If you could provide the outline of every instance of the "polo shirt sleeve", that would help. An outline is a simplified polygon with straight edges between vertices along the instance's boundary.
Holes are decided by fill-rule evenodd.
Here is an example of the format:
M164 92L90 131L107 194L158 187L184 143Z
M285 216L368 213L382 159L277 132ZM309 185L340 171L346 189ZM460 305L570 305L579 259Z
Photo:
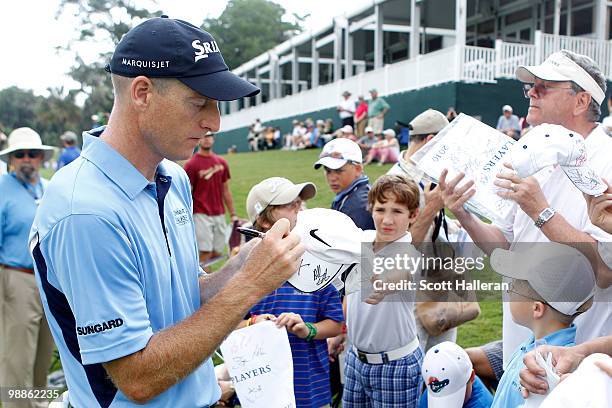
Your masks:
M381 98L381 104L383 109L390 109L390 105L386 102L386 100Z
M93 364L106 362L129 355L144 348L153 334L144 297L144 290L139 269L139 262L125 233L121 229L104 218L93 215L72 215L57 223L41 242L41 249L48 268L48 275L54 274L60 291L64 294L74 317L79 350L83 364Z
M222 177L223 181L224 182L225 182L231 178L229 167L229 166L226 160L222 159L222 164L224 169Z
M344 317L339 292L331 285L330 285L320 291L318 317L318 321L329 319L339 322L344 322Z
M6 221L5 206L5 200L1 199L0 200L0 246L1 248L3 244L4 230L6 228L6 224L7 220Z

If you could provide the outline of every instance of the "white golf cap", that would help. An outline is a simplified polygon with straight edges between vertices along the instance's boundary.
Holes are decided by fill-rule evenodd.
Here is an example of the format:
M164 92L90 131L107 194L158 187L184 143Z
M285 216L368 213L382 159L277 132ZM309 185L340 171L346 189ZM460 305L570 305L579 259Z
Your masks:
M396 132L392 129L386 129L381 133L385 136L390 136L394 137L396 136Z
M349 134L353 133L353 127L350 125L346 125L342 127L341 130L343 133L347 133Z
M509 112L513 112L513 110L512 106L508 105L504 105L502 108L503 113L504 112L509 111Z
M9 161L9 157L11 153L21 150L40 150L44 152L44 160L47 161L52 157L55 148L51 146L43 145L40 135L35 131L28 127L21 127L12 131L7 138L8 142L7 148L1 151L0 152L0 160L7 162Z
M429 349L424 358L422 368L422 374L427 390L427 402L429 408L463 408L467 384L472 374L473 366L467 354L463 348L452 342L446 341L436 345Z
M324 145L323 149L320 155L320 159L314 164L314 168L317 169L321 166L324 166L330 169L335 170L343 166L348 162L358 163L362 163L363 159L361 150L358 144L351 140L346 138L338 138L331 141Z
M558 311L569 316L574 315L584 303L592 297L596 284L593 270L589 261L582 253L573 247L555 242L542 242L528 245L526 250L506 250L498 248L493 251L490 260L492 268L499 274L510 278L528 281L531 287L549 304Z
M427 110L419 114L409 123L409 128L412 134L417 135L421 135L436 134L447 125L449 124L448 120L445 115L438 111L433 109L427 109Z
M312 292L322 289L347 272L351 270L360 262L361 252L362 230L356 226L350 217L338 211L321 208L299 211L296 226L293 231L299 236L306 250L302 258L300 268L287 282L302 292Z
M552 54L541 64L536 66L519 66L515 71L516 76L521 82L528 83L534 83L536 78L549 81L571 81L575 83L590 94L597 103L601 105L605 98L604 92L590 74L589 74L574 61L560 51Z
M373 134L373 128L370 126L366 126L365 131L364 129L365 133L367 133L372 132Z
M607 190L607 186L603 180L594 170L589 167L584 138L576 132L567 129L559 125L543 124L535 127L510 148L510 160L514 169L520 177L529 177L545 167L558 164L576 187L586 194L597 196Z
M295 184L286 178L278 177L273 177L264 180L252 187L248 194L246 203L248 216L250 221L254 222L261 213L270 205L282 205L290 203L299 196L303 200L308 200L316 195L316 188L314 184L310 182Z

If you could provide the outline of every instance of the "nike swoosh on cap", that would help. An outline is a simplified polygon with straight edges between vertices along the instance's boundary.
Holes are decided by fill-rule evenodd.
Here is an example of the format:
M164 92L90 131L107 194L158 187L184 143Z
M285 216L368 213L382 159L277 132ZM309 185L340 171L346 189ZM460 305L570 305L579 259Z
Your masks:
M310 236L319 241L325 245L331 248L331 245L330 245L314 233L319 230L318 229L317 227L317 229L313 229L309 231Z

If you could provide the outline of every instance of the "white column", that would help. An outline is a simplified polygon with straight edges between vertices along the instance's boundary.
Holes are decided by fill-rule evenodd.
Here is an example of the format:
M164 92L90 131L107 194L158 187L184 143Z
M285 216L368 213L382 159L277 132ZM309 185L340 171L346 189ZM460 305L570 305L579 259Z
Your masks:
M279 82L278 73L279 75L278 66L278 56L274 54L270 54L269 67L270 65L269 73L270 83L269 81L270 96L270 100L280 97L279 88L278 86Z
M294 95L298 93L299 87L298 89L299 75L299 67L298 56L296 47L293 47L292 52L291 66L292 78L292 95Z
M455 65L456 79L460 80L463 73L463 56L466 39L466 26L467 22L466 15L466 10L467 0L456 0L455 6L455 30L456 34L455 51Z
M311 88L316 88L319 84L319 54L318 50L316 46L316 38L313 35L311 48L312 48L311 55L312 53L311 72Z
M559 35L560 31L560 24L561 4L561 0L554 0L554 15L553 34L555 35Z
M411 0L411 28L409 44L409 58L411 59L416 58L419 54L420 20L420 0Z
M250 97L245 97L244 100L244 108L248 108L250 107L250 103L251 99ZM244 74L243 79L246 81L248 81L248 72Z
M350 31L350 25L348 20L345 25L344 41L345 49L344 55L345 61L345 78L350 78L353 74L353 39L352 35Z
M261 105L262 103L262 97L263 91L261 78L259 72L259 67L256 67L255 72L255 80L256 86L260 88L261 92L258 93L255 98L255 102L257 106Z
M594 28L595 38L599 40L607 40L607 27L606 27L608 15L608 8L606 0L596 0L594 8L594 22L593 20Z
M334 19L334 41L333 45L334 55L334 71L333 80L334 82L338 81L342 79L342 74L341 76L342 68L341 64L342 54L342 27L341 23L338 19Z
M571 37L572 33L572 0L567 0L567 5L566 26L566 35Z
M383 16L382 7L380 3L377 3L374 8L375 14L374 45L374 68L377 69L383 67Z

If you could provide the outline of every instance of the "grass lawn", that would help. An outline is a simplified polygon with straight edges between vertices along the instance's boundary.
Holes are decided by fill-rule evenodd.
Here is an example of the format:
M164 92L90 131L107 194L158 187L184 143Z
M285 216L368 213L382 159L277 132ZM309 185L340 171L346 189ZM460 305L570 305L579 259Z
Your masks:
M318 192L317 196L308 202L308 208L322 207L329 208L335 194L327 187L322 169L314 170L313 164L318 158L319 150L285 151L274 150L254 153L243 153L224 155L229 165L232 178L230 183L237 212L241 218L247 218L245 205L248 192L253 185L268 177L279 176L285 177L296 183L307 181L313 182L317 186ZM501 302L493 300L481 301L481 315L475 320L458 327L458 343L464 347L469 347L483 344L487 342L501 338L502 315ZM372 182L378 177L387 172L391 165L379 166L375 164L366 167L366 173Z

